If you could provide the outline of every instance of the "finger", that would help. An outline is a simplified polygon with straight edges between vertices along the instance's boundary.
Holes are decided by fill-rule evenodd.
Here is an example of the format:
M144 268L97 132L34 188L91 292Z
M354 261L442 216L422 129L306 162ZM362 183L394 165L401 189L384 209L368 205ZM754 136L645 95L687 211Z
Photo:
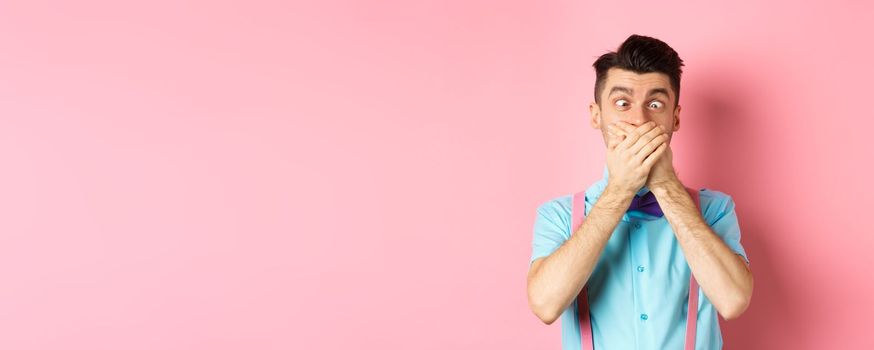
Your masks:
M606 128L607 134L608 146L611 150L616 148L616 146L620 144L625 138L625 133L620 129L613 124L609 124Z
M660 134L654 138L642 148L640 150L634 157L640 162L642 163L644 159L661 145L667 142L668 139L666 134Z
M643 162L644 169L651 169L654 163L658 160L668 147L668 143L665 142L661 144L650 154L647 157Z
M621 128L625 132L627 136L623 142L618 146L626 149L630 149L637 141L640 137L649 131L657 125L651 121L645 123L638 127L635 127L623 121L617 122L617 126Z
M641 156L641 158L647 155L659 145L657 143L647 150L646 149L652 142L656 140L667 139L667 134L663 130L661 126L654 128L648 132L639 139L637 143L630 148L630 152L637 155Z
M612 151L618 146L623 139L625 137L617 134L615 127L609 126L607 128L607 137L608 149Z
M608 130L612 131L613 135L617 136L617 144L613 149L624 148L621 146L625 145L624 141L628 139L629 133L622 128L617 124L620 122L614 122L608 126Z
M609 125L611 130L616 134L621 136L622 141L618 144L616 148L624 148L631 144L629 144L627 142L631 135L628 130L630 130L629 125L621 121L617 121Z

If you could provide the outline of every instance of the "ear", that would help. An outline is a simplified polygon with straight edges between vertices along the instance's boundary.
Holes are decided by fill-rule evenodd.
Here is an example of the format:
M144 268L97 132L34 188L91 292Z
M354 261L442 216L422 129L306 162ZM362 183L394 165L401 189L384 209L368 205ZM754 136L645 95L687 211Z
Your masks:
M680 116L681 106L677 105L674 111L674 120L673 131L675 132L679 130L680 126Z
M600 117L600 108L597 103L593 101L593 102L590 103L589 108L591 118L590 123L591 127L594 129L599 129L601 128Z

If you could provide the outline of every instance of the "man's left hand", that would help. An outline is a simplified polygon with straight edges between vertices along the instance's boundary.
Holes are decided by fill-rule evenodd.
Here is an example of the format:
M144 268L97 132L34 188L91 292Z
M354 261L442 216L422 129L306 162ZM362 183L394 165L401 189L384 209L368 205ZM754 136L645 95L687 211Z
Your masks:
M670 144L668 144L663 154L655 162L647 179L646 186L651 189L660 185L676 181L679 181L672 163L672 150Z

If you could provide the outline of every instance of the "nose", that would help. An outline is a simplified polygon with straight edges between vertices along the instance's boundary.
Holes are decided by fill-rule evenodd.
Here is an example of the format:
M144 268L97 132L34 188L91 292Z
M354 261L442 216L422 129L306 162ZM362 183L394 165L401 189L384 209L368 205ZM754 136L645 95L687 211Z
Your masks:
M644 107L640 106L641 107L631 107L628 111L629 122L636 126L644 125L647 122L652 120Z

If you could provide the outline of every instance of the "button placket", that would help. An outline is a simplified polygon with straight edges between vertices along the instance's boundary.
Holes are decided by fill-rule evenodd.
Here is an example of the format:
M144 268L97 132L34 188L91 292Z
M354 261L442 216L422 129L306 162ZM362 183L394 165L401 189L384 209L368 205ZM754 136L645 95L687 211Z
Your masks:
M643 229L643 224L639 222L635 222L631 224L631 228L636 234L640 234ZM641 322L644 322L649 319L649 315L644 312L641 312L639 315ZM646 258L642 255L646 254L634 254L635 259L640 259L637 263L643 262ZM642 272L646 271L646 267L642 265L637 265L636 269L638 273L642 273ZM638 288L642 288L642 283L638 284ZM637 277L635 280L639 280ZM643 304L638 306L644 306ZM639 309L638 309L639 311L644 311Z

